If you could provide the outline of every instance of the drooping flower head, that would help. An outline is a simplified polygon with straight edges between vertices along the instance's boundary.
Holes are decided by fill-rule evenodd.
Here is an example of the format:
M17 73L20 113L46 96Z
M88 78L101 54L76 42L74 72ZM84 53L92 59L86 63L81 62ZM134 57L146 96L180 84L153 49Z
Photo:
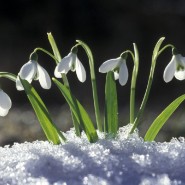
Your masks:
M10 107L11 109L12 103L10 98L1 88L0 91L0 116L4 116L3 117L7 115L9 111Z
M51 80L49 75L45 69L41 66L39 65L37 61L38 61L38 57L36 53L35 52L30 55L30 60L21 67L20 71L16 80L16 86L17 90L24 90L24 89L20 81L19 77L20 75L20 78L26 80L30 83L33 81L31 80L39 80L39 82L42 88L46 89L50 89L51 85Z
M115 80L119 79L119 83L123 86L127 83L128 77L128 69L126 63L127 53L122 53L120 57L113 59L108 60L103 63L99 68L99 72L104 73L109 73L107 72L112 71L114 72L114 76Z
M173 49L173 55L171 60L166 67L164 71L163 77L165 82L169 82L173 79L174 75L176 79L179 80L184 80L185 78L185 57L184 57L180 54L177 53L176 49Z
M76 72L76 74L80 82L84 82L86 79L86 72L84 67L80 61L77 56L77 47L73 47L70 53L61 60L57 65L54 72L55 77L60 78L63 76L60 74L67 74L70 70L74 72L75 70Z

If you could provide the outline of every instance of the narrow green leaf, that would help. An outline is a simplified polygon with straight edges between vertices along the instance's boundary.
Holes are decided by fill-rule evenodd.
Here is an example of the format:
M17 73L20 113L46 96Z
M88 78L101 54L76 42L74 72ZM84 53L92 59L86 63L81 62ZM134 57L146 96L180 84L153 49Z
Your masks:
M7 72L0 72L0 79L2 77L7 78L15 82L16 82L16 78L17 76L11 73Z
M60 144L61 142L61 138L64 142L66 140L62 133L60 131L55 125L51 119L51 118L47 109L44 103L41 99L40 97L34 88L25 80L20 79L23 86L30 102L35 112L43 130L48 140L52 142L54 144Z
M158 53L161 45L165 38L166 37L161 37L156 44L154 48L153 53L152 60L156 60L157 56L158 58Z
M83 107L80 103L71 93L68 88L67 88L61 83L57 80L58 79L53 78L54 83L55 83L63 95L70 107L72 111L78 122L86 134L89 141L92 142L96 142L98 140L98 136L93 124L89 116Z
M143 99L140 107L136 117L134 121L134 122L133 126L130 132L131 133L133 133L135 129L138 125L143 114L146 106L146 104L148 100L152 84L153 80L154 73L156 64L157 58L159 55L159 50L162 43L164 41L165 37L161 37L156 44L153 51L152 60L151 65L150 72L147 85Z
M115 136L117 134L118 128L118 111L117 94L116 83L115 81L113 72L109 72L106 77L105 94L105 117L104 128L105 132L106 132Z
M51 33L47 33L48 37L48 39L52 48L54 55L58 61L59 63L61 60L61 56L55 41L54 38Z
M172 102L168 107L164 109L162 113L156 118L148 130L144 138L145 141L153 141L157 135L158 133L169 118L173 113L185 99L185 95L183 95L179 97Z
M54 38L51 33L48 33L48 39L53 51L54 55L57 60L56 59L56 64L58 64L58 62L61 62L61 58L62 59L56 43ZM72 112L71 110L71 114L73 123L75 130L77 136L81 136L81 130L78 123L77 122L75 117ZM60 74L62 75L62 79L64 83L65 86L69 89L70 89L69 83L67 78L66 74Z

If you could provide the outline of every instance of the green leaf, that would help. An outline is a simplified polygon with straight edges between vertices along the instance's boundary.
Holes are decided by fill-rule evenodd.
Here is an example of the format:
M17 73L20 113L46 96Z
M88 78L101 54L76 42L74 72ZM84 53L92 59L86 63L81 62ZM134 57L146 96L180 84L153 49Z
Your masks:
M158 133L169 118L173 113L185 99L185 95L183 95L179 97L172 102L168 107L164 109L162 113L156 118L148 130L144 138L145 141L153 141L157 135Z
M143 99L140 107L136 117L134 121L134 124L130 132L131 133L133 133L135 129L138 125L143 114L146 106L146 104L148 100L152 84L153 80L154 73L157 59L159 54L159 50L161 45L165 38L166 37L161 37L156 44L153 51L152 60L151 65L150 72L147 85Z
M48 33L48 39L52 48L54 55L57 60L56 59L56 64L58 64L58 62L61 62L61 58L62 59L56 43L54 39L54 38L51 33ZM71 114L73 123L75 130L77 136L81 136L81 131L79 126L76 120L74 115L73 114L71 110ZM62 72L61 76L65 86L70 89L68 80L66 74L63 74Z
M110 134L116 135L118 130L118 109L117 94L116 83L115 81L113 72L109 72L106 77L105 94L105 117L104 128L105 132L109 133Z
M161 37L156 44L153 51L152 61L155 61L157 59L159 50L161 45L165 38L166 37Z
M78 122L86 134L89 141L92 142L96 142L98 140L98 136L93 124L89 116L83 107L80 103L71 93L69 89L65 87L62 83L60 83L57 79L53 78L54 83L55 83L63 95L70 107L72 111Z
M60 144L62 139L64 141L66 140L62 133L60 131L55 125L51 119L51 118L47 109L44 103L41 99L40 97L34 88L25 80L20 79L23 86L30 102L35 112L43 130L48 140L50 141L54 144Z
M7 78L15 82L16 82L16 80L17 76L11 73L7 72L0 72L0 79L2 77Z
M58 61L59 63L61 60L61 56L55 41L54 38L51 33L48 33L48 39L52 48L54 55Z

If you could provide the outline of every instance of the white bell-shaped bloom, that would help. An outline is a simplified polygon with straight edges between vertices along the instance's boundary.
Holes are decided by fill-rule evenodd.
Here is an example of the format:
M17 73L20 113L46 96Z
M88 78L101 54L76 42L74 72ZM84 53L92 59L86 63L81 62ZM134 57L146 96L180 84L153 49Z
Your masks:
M55 77L60 78L63 76L60 74L67 74L70 70L74 72L75 70L76 72L76 74L80 82L84 82L86 79L86 72L84 67L78 58L76 53L70 52L67 56L62 59L57 65L54 72Z
M24 90L24 89L20 81L19 77L20 75L20 78L26 80L30 83L31 83L33 79L35 80L39 80L39 82L42 88L46 89L50 89L51 85L51 80L49 75L45 69L41 66L35 60L31 60L29 61L21 67L20 71L16 80L16 86L17 90Z
M127 83L128 79L128 69L126 64L126 60L124 58L120 57L119 57L115 59L111 59L106 61L100 66L99 71L99 72L104 73L108 73L106 72L112 71L114 72L114 76L115 80L119 79L119 83L123 86Z
M5 116L8 114L10 107L11 109L12 103L10 97L1 89L0 90L0 116Z
M163 77L165 82L169 82L173 79L174 75L176 79L180 80L184 80L185 78L185 57L184 57L180 54L176 54L178 55L173 55L171 61L169 63L166 67L164 71Z

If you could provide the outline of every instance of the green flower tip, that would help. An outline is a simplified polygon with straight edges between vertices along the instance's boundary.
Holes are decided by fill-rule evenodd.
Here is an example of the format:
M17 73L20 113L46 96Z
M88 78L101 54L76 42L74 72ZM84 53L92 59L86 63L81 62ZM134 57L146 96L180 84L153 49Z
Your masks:
M172 47L172 54L175 55L179 54L178 50L174 47L173 49Z
M77 44L78 43L82 42L80 40L76 40Z
M126 60L128 56L128 52L124 52L119 56L123 59Z
M78 50L78 48L79 47L76 46L72 47L71 52L75 54L77 54Z
M36 52L32 52L30 56L30 60L37 61L38 61L38 56Z
M50 35L52 35L50 31L48 34L47 32L48 37Z

